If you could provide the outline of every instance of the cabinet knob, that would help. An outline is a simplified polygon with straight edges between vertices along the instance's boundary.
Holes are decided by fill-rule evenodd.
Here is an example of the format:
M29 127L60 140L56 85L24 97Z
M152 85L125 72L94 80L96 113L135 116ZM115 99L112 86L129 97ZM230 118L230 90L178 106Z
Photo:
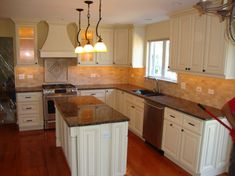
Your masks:
M170 126L173 126L173 124L170 124Z
M97 61L96 64L99 64Z
M115 62L112 63L115 64Z
M181 132L184 132L184 129L181 129Z
M191 70L191 68L188 68L188 70Z
M207 70L204 69L201 71L205 72Z
M81 64L79 61L78 64Z
M184 69L187 70L187 68Z
M170 69L170 66L168 66L168 69Z
M36 61L35 64L38 64Z
M130 106L133 108L135 108L135 106Z

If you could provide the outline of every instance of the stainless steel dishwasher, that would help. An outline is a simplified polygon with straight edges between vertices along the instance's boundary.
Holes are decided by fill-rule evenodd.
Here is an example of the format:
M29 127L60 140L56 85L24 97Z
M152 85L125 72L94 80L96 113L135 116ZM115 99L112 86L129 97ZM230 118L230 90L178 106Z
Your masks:
M149 100L145 100L144 111L144 120L143 133L143 137L147 143L149 143L158 149L160 149L161 151L162 137L163 129L164 111L164 106L155 102Z

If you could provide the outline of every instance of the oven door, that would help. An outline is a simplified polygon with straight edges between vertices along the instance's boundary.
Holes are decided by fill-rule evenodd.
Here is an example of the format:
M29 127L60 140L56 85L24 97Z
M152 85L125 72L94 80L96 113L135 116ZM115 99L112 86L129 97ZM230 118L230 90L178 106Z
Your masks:
M55 129L55 110L54 99L55 98L51 97L44 96L44 129Z

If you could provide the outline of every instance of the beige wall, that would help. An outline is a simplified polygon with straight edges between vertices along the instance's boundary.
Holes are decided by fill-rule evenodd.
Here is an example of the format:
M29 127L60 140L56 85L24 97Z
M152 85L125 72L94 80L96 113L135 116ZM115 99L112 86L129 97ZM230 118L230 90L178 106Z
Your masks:
M15 37L15 26L13 21L9 19L1 19L0 17L0 37Z

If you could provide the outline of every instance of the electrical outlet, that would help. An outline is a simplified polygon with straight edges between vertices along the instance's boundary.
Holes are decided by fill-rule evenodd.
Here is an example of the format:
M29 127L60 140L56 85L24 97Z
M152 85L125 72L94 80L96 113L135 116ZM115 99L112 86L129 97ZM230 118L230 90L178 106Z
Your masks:
M196 87L196 92L201 93L202 92L202 88L199 86Z
M213 95L214 95L214 89L208 89L208 94Z
M32 74L28 74L30 75L27 75L28 80L29 79L33 79L33 75Z
M181 82L181 89L185 90L186 88L186 83L185 82Z
M96 74L92 73L94 74L90 74L91 79L92 78L95 78L96 76Z
M19 80L21 80L25 79L25 74L19 74L18 76Z

